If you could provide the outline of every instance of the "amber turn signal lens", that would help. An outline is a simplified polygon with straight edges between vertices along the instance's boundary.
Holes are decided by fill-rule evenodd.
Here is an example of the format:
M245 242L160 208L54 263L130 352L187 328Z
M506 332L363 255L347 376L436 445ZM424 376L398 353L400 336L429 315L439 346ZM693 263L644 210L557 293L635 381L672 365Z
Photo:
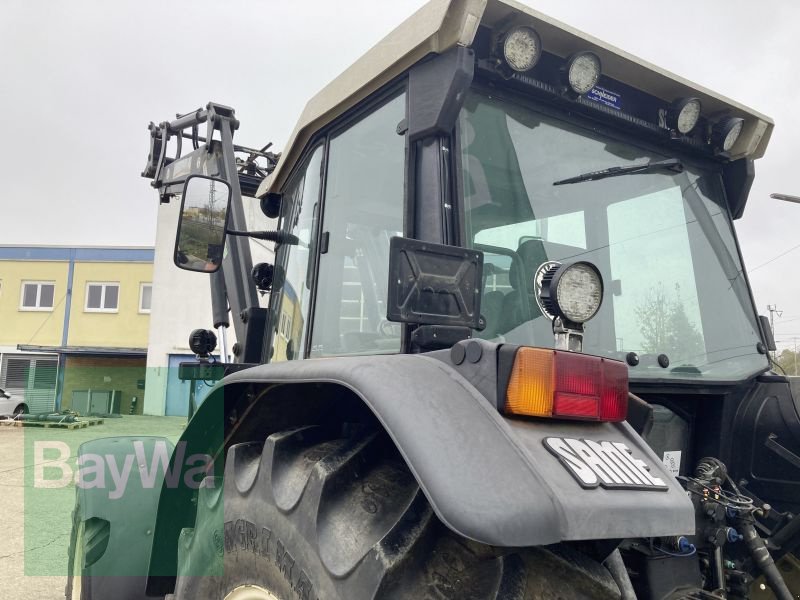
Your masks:
M515 359L507 390L506 407L506 412L519 415L540 416L551 416L555 384L554 350L522 347L518 350Z

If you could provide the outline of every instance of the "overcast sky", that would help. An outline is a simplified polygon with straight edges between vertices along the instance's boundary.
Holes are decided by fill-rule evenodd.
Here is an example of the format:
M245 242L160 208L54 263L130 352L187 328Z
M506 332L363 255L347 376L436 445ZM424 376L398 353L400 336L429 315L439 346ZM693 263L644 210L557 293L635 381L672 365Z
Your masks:
M0 200L0 244L149 245L154 242L157 199L147 180L140 177L148 151L147 123L171 119L176 112L187 112L212 100L235 107L242 126L236 136L238 143L259 147L272 140L278 151L287 138L306 100L422 4L422 0L265 1L153 0L4 0L0 31L0 171L4 175ZM683 0L598 3L594 0L527 0L532 7L775 118L776 128L766 157L756 163L757 177L745 215L736 225L760 313L765 314L769 303L784 311L775 328L780 341L800 340L800 248L764 265L799 243L800 206L769 200L771 191L800 195L796 148L800 145L797 68L800 3L787 0Z

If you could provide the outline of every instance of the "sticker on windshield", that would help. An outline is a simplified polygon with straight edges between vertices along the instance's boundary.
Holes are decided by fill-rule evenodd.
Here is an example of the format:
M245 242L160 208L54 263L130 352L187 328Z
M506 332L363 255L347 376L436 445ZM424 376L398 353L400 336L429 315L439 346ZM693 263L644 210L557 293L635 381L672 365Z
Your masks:
M561 463L584 489L592 489L600 486L606 489L665 491L669 488L663 480L652 474L650 466L642 460L634 457L628 447L621 442L599 441L581 439L550 437L544 440L545 447L558 458Z
M588 93L586 97L589 99L614 109L617 110L621 110L621 96L620 94L599 86L594 86Z
M668 471L674 476L678 476L680 471L681 457L681 451L665 451L663 455L663 462Z

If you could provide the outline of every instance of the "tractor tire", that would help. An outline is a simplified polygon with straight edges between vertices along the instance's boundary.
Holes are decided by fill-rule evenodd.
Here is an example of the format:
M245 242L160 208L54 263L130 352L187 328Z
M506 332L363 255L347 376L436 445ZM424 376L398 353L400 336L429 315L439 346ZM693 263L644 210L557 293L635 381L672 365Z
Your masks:
M597 562L566 547L515 549L492 548L457 536L438 520L413 476L386 435L346 425L336 431L314 425L273 434L266 441L232 445L227 454L223 479L207 477L198 491L195 528L182 530L178 546L178 575L174 594L166 597L175 600L358 600L366 599L473 600L535 600L619 599L620 593L608 571Z

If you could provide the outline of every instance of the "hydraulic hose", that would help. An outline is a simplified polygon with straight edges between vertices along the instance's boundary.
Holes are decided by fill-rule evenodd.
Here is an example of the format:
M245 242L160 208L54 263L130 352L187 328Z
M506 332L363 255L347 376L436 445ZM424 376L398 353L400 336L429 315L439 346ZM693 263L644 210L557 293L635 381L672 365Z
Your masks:
M756 564L764 575L773 592L778 600L795 600L785 583L768 550L764 542L757 532L752 523L743 520L739 522L739 530L743 537L744 542L748 550Z
M790 522L785 525L774 535L769 539L772 543L780 547L783 554L793 551L796 546L800 543L800 517L796 516Z
M637 600L630 578L623 561L619 549L615 549L604 562L605 565L611 574L617 585L621 593L621 600Z

